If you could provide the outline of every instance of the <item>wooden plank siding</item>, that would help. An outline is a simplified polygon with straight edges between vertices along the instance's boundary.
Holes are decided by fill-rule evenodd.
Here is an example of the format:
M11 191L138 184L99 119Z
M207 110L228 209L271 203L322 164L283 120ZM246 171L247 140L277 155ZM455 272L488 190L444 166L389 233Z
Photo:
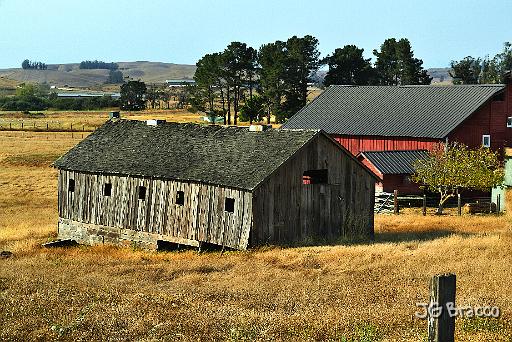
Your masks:
M253 227L250 238L250 246L268 243L282 244L305 241L311 238L319 238L329 240L337 239L341 237L373 237L373 215L375 178L352 157L324 135L318 135L315 139L304 147L277 170L253 192ZM302 184L303 171L328 169L328 184Z
M59 169L58 202L60 218L82 223L130 230L146 233L216 244L238 249L246 249L252 222L252 194L247 191L197 183L126 176L90 174ZM226 212L224 206L226 197L234 198L235 202L234 213ZM185 201L183 205L176 204L176 191L183 191ZM104 186L107 182L112 184L111 196L104 196ZM147 187L145 199L139 199L139 186ZM75 192L67 191L70 178L75 181Z
M404 137L393 137L371 136L336 135L332 133L332 137L348 150L355 156L364 151L381 151L404 150L433 150L436 145L445 141L441 139L439 139Z
M511 140L512 129L506 127L507 118L506 105L505 101L489 101L460 125L450 133L448 137L449 141L457 141L463 143L471 148L479 148L482 144L482 135L491 135L491 149L498 152L501 157L503 154L503 148L507 146Z

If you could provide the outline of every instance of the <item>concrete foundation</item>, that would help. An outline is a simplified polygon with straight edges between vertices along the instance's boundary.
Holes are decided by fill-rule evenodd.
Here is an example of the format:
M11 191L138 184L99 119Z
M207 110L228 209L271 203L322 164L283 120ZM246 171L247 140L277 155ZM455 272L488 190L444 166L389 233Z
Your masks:
M157 241L166 241L172 243L199 247L199 241L186 239L163 235L149 233L140 231L90 224L74 221L67 219L59 218L58 227L58 238L62 240L73 240L81 244L90 245L96 245L107 244L138 247L153 250L157 250Z

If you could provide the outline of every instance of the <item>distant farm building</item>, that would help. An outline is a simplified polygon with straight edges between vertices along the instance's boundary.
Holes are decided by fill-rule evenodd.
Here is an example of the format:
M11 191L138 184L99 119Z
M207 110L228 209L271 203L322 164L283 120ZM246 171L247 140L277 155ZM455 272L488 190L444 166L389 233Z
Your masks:
M56 93L57 97L60 98L71 98L75 99L82 98L87 98L96 97L109 96L116 99L120 98L120 93L116 93L96 92L73 92L69 91L67 92L60 92Z
M329 134L354 155L375 151L432 150L437 145L455 141L463 143L472 148L477 148L483 145L497 151L502 155L504 148L512 145L512 88L510 84L504 85L466 85L444 86L331 86L286 122L282 128L303 129L321 129Z
M165 83L170 87L183 87L189 85L195 85L195 80L191 79L172 79L170 80L166 80Z
M373 215L375 176L353 156L325 133L317 130L268 130L254 133L247 128L168 123L157 121L150 122L118 120L109 121L54 163L59 170L58 191L58 206L59 212L58 235L60 239L69 239L86 244L138 244L147 248L155 248L161 242L196 246L211 244L240 249L263 244L287 244L316 238L331 240L343 237L373 237Z

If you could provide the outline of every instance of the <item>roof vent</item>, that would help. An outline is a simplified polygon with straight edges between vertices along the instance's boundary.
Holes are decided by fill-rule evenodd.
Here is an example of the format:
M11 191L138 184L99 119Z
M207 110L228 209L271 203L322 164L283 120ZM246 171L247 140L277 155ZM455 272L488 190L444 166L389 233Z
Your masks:
M249 131L254 132L259 132L266 131L272 129L272 125L250 125L249 130Z
M146 122L148 126L157 126L162 124L166 122L165 120L157 120L151 119L153 120L147 120Z

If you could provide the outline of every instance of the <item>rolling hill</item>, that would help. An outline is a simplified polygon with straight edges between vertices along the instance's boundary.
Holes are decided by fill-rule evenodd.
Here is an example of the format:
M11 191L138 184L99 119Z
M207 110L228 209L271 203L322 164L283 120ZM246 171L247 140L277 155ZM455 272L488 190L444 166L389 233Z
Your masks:
M7 80L10 85L24 82L43 83L60 87L65 86L83 88L102 88L108 77L109 71L102 69L79 69L79 63L70 63L68 64L58 64L48 65L48 70L25 70L20 68L0 69L0 89L2 86L2 80ZM122 71L124 76L135 80L139 79L147 83L162 83L168 79L189 79L193 78L196 67L195 65L178 64L158 62L140 61L134 62L117 62L120 71ZM451 78L448 73L449 68L431 68L427 71L433 78L432 83L445 84L451 84ZM316 74L314 78L316 82L321 82L325 76L325 70L319 70Z
M108 77L109 71L102 69L79 69L79 63L72 63L70 64L58 64L48 65L48 70L25 70L20 68L4 69L0 69L0 77L20 82L45 83L50 85L86 88L92 88L100 86L104 84ZM139 61L135 62L118 62L119 70L122 71L124 76L137 80L139 79L147 83L163 83L167 79L173 79L192 78L196 69L195 65L190 65L156 62Z

